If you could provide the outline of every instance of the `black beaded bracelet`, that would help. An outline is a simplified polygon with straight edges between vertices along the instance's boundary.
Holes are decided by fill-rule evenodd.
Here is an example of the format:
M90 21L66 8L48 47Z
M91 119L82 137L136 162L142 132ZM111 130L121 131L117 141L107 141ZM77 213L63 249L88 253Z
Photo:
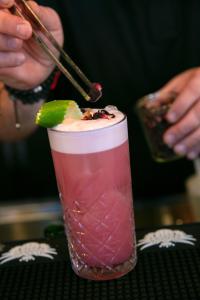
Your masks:
M38 86L32 89L28 90L19 90L5 85L5 87L9 94L12 100L18 100L22 102L24 104L32 104L38 102L42 100L46 100L51 89L51 86L54 81L56 74L58 71L55 69L45 81Z

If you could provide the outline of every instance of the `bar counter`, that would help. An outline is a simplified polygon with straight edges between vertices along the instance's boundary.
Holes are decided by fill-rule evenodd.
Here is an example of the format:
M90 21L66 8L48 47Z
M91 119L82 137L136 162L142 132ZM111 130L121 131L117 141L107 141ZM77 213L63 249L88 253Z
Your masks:
M70 264L65 236L61 234L59 237L52 237L35 240L31 240L6 242L2 248L0 258L0 299L7 300L30 300L56 300L68 299L75 300L98 300L102 299L107 300L127 300L131 299L138 300L154 300L191 299L196 300L200 298L200 223L191 223L193 224L176 225L168 227L164 226L137 230L137 239L138 245L141 244L137 249L138 259L135 269L128 274L119 279L108 281L96 282L80 278L74 274ZM5 254L14 247L24 245L31 242L42 243L47 244L52 250L50 257L44 257L33 255L34 259L20 260L23 256L13 259L12 255L7 255L11 260L5 262L6 258ZM156 235L161 228L163 230L168 229L165 241L154 238L155 245L149 245L147 233ZM183 232L183 237L179 238L175 241L169 238L170 234L176 236L178 234L174 230ZM142 239L144 243L140 243Z

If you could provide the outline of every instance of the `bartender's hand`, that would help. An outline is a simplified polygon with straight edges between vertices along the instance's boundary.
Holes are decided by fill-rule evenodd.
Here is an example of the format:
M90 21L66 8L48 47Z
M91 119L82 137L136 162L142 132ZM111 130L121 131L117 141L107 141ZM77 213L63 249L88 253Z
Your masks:
M53 63L31 37L32 33L32 29L30 23L17 16L12 15L9 11L8 8L12 6L15 0L0 0L0 81L1 81L12 87L23 90L32 88L38 85L48 77L52 71L54 67ZM29 1L29 3L58 42L61 46L63 43L63 33L60 20L58 16L54 10L50 8L39 6L34 1Z
M161 94L166 92L173 91L178 93L178 96L172 105L166 116L167 120L171 123L171 127L166 131L164 135L164 139L165 143L172 148L173 148L176 153L183 155L190 159L196 158L200 153L200 68L193 68L182 73L174 78L161 89L160 92Z

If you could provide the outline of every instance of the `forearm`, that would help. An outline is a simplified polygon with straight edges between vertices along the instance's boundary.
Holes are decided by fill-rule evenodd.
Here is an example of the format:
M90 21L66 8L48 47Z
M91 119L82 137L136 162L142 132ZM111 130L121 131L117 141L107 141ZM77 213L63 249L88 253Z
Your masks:
M13 100L11 100L8 93L4 88L2 83L0 83L0 141L14 141L22 139L29 136L37 127L35 124L35 117L37 112L43 101L42 100L36 103L32 104L24 104L20 101L17 101L17 107L18 115L20 123L20 128L16 128L15 123L16 125L16 120L15 116Z

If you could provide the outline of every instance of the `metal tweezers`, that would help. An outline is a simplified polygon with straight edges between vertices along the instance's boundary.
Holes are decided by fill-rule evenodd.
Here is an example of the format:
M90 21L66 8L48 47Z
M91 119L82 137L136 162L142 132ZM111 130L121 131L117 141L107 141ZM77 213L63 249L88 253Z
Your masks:
M52 60L58 68L67 78L73 85L83 97L85 100L93 102L97 101L102 95L102 89L100 83L92 83L69 56L58 43L53 36L41 21L40 19L30 6L25 0L15 0L15 3L10 10L12 14L13 13L27 20L31 23L33 31L32 36L34 39L41 47L45 52ZM87 88L88 92L85 91L64 66L50 48L42 37L42 34L50 43L58 52L64 61L70 66L83 82Z

